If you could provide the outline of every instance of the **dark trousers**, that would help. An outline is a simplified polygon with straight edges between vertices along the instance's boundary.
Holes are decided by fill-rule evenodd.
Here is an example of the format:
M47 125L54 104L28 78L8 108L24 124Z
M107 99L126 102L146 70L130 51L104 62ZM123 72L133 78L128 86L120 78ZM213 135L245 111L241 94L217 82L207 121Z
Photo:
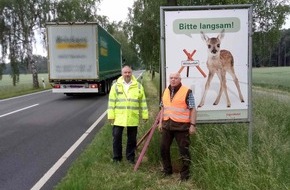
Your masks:
M161 156L163 164L163 169L165 173L170 174L172 173L172 165L171 160L170 147L172 143L174 138L175 138L179 148L179 152L182 159L182 167L180 172L181 176L181 179L188 179L189 177L189 173L190 159L190 155L189 150L190 140L188 131L171 131L163 128L161 140Z
M116 161L121 161L123 157L122 154L122 138L123 130L125 127L118 126L113 126L113 160ZM137 141L137 127L126 127L127 128L127 137L126 156L127 160L132 161L136 160L135 159L135 152Z

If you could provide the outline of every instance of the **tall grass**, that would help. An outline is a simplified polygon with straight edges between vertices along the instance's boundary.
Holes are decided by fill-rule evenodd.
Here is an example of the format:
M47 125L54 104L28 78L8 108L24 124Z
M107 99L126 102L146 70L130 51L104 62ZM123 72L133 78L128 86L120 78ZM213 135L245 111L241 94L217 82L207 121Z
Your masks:
M193 147L195 160L193 161L195 174L194 178L198 180L203 189L264 189L270 190L290 189L290 169L290 142L289 135L290 117L289 113L290 107L289 105L266 96L263 94L253 93L253 107L254 119L253 123L254 131L252 152L249 152L247 139L248 137L248 126L244 124L211 125L203 126L196 138L196 143Z
M192 175L189 181L180 183L178 180L179 176L178 172L180 160L178 154L178 149L176 143L172 145L172 154L175 172L172 177L162 177L160 171L161 169L159 147L160 134L156 131L147 151L146 156L136 172L132 171L134 166L124 161L119 164L115 164L111 162L112 152L112 147L111 126L105 125L97 135L93 141L73 165L64 179L54 189L65 189L69 190L74 189L103 189L145 189L149 190L162 189L193 189L216 190L277 190L290 189L290 141L289 137L290 131L290 114L289 97L280 99L267 93L259 93L254 90L253 97L253 140L252 147L249 149L248 134L248 124L242 123L214 124L208 124L198 125L198 133L191 138L191 145L190 149L191 153L192 161L191 171ZM159 110L158 108L159 102L158 86L159 82L151 79L148 72L143 79L143 84L146 90L150 113L150 121L145 124L143 122L139 129L139 139L148 130L154 121ZM141 153L142 145L138 148L137 153Z

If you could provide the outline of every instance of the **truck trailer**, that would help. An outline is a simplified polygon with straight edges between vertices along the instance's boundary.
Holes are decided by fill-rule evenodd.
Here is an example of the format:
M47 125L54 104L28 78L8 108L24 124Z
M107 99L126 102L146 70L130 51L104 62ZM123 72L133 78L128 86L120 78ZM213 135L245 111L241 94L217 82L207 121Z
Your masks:
M109 92L112 82L120 76L121 76L122 58L121 45L114 37L98 24L93 22L89 23L71 23L67 22L57 23L51 22L46 24L48 56L49 81L52 86L52 93L63 93L67 95L71 95L89 93L107 94Z

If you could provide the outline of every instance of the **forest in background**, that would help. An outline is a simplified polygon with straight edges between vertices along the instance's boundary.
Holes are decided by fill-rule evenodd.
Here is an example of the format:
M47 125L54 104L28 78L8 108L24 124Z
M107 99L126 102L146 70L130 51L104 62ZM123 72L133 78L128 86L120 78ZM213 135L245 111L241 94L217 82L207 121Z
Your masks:
M0 81L3 74L9 74L12 78L13 86L19 82L19 74L24 73L32 73L34 88L39 88L38 79L38 73L43 73L47 72L47 58L33 54L33 46L35 42L36 31L40 31L43 42L46 42L45 27L45 22L73 22L96 21L117 39L122 44L123 59L126 60L126 64L132 65L134 68L143 67L154 72L159 72L160 58L160 6L195 6L218 5L243 4L253 4L252 49L253 67L290 66L290 29L281 29L284 23L286 18L290 13L290 8L289 1L285 0L192 0L136 0L133 5L129 10L128 19L124 22L109 22L109 18L98 14L98 7L102 2L102 0L14 0L1 0L0 7Z

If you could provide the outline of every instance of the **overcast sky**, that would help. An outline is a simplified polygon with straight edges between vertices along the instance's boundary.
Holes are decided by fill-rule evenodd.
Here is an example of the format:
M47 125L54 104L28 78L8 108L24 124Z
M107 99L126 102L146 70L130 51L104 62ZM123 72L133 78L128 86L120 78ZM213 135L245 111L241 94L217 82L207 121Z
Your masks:
M128 7L132 8L134 0L103 0L100 5L99 7L100 9L98 13L99 15L103 15L108 16L110 21L117 21L117 22L121 21L125 21L127 17L128 13Z
M127 17L128 11L128 7L132 8L134 0L103 0L100 5L98 14L108 16L110 21L125 21ZM286 23L283 28L287 29L290 28L290 15L289 15L287 20Z

